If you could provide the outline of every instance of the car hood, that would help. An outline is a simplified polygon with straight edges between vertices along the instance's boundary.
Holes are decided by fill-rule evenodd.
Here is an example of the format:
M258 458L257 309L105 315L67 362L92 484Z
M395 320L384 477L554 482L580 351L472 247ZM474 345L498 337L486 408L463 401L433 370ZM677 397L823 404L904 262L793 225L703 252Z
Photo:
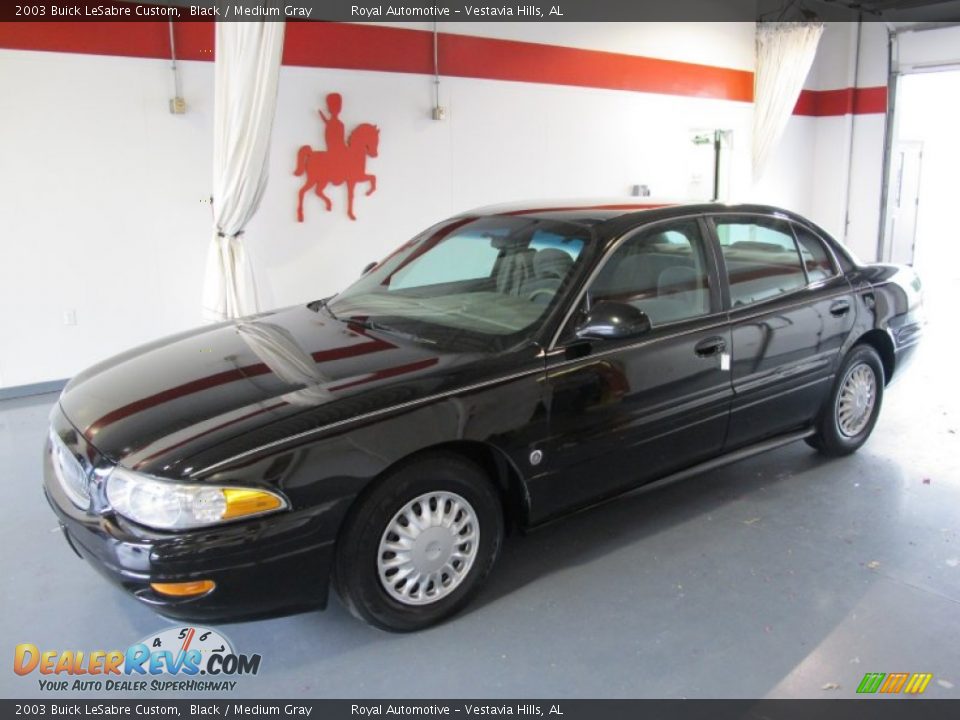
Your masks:
M323 309L316 311L300 306L241 320L204 327L142 346L98 364L73 378L60 398L61 409L73 426L106 458L130 468L167 477L190 476L198 469L192 459L202 455L202 464L226 459L239 449L247 449L449 389L477 374L468 368L486 364L479 354L444 352L429 344L335 320ZM217 457L219 446L227 457Z

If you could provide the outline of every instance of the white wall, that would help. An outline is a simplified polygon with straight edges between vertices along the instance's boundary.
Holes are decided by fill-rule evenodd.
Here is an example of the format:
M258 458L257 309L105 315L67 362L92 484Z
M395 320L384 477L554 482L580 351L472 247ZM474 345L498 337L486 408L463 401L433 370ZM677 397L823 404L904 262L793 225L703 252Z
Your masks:
M688 127L732 127L739 135L748 132L750 108L746 104L529 84L460 79L443 80L442 101L449 109L449 119L441 124L426 117L428 104L408 102L430 90L423 77L395 75L386 86L383 77L373 73L287 68L282 77L270 183L262 208L248 230L275 304L282 305L306 300L341 287L344 278L353 278L368 261L379 258L419 230L440 218L474 207L515 199L626 196L634 183L648 183L657 196L683 198L690 180L683 159L689 145ZM298 180L289 173L297 147L305 141L319 146L320 124L314 117L322 89L346 88L344 117L350 122L373 119L382 126L380 157L367 165L379 177L377 194L356 199L357 223L350 222L344 214L345 188L333 188L334 212L325 214L318 198L307 197L305 224L292 223ZM742 177L748 169L742 161L736 171Z
M734 199L749 200L749 103L519 83L444 78L440 92L451 114L445 123L429 120L433 79L425 76L287 67L282 70L269 187L247 235L267 307L306 301L336 291L358 275L361 268L433 221L473 206L508 200L551 197L624 195L635 182L649 184L658 196L683 197L689 186L689 129L721 128L735 131L730 193ZM0 385L13 386L67 377L99 359L158 336L198 324L201 277L209 234L210 150L213 64L182 62L186 116L169 115L170 73L167 61L0 50L0 304ZM753 26L749 23L651 25L647 24L485 24L441 29L635 53L750 70L753 62ZM343 188L332 189L335 211L326 214L319 199L308 196L305 223L294 222L298 179L291 174L299 145L322 146L322 124L315 112L331 90L343 93L345 125L374 121L381 129L381 155L367 166L379 179L377 194L356 199L357 223L346 219ZM63 325L64 310L76 310L76 326ZM802 183L789 176L783 196Z
M763 174L755 183L750 194L750 200L760 203L784 207L814 219L814 192L820 181L815 175L815 165L814 156L819 118L794 116L789 120L782 137L773 153ZM750 137L745 137L745 142L749 143Z
M810 216L865 261L876 260L880 227L884 140L886 117L883 113L817 117L812 158L814 172ZM856 87L865 88L887 86L887 33L884 23L866 22L861 25L859 57L857 53L857 25L853 23L832 23L827 25L807 87L814 90L830 90Z
M789 122L782 144L756 192L774 204L788 204L820 225L865 261L876 260L880 226L885 115L879 113L816 117L793 116ZM863 22L858 60L856 23L827 23L816 56L804 89L819 91L887 86L887 33L884 23Z
M0 51L0 308L0 380L7 386L64 378L96 360L146 340L185 327L196 318L204 246L211 211L200 200L209 196L211 67L207 64L188 65L184 70L184 91L194 105L191 113L178 118L166 112L171 72L163 62L135 59ZM62 313L75 309L78 325L64 326Z

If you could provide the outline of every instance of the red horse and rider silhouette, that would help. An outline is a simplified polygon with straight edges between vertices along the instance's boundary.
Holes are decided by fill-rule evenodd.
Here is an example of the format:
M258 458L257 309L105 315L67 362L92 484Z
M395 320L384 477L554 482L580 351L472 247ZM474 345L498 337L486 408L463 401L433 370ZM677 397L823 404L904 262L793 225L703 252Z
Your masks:
M313 186L317 195L324 200L327 212L332 210L332 201L322 192L328 184L339 185L346 183L348 194L348 215L351 220L357 220L353 210L355 185L361 182L370 183L366 195L371 195L376 189L376 176L366 172L366 157L376 158L378 154L379 130L375 125L367 123L360 124L351 132L349 138L345 140L345 127L339 117L342 107L342 96L338 93L329 93L326 98L328 115L321 110L317 111L325 124L324 136L326 151L315 150L308 145L300 146L298 153L296 176L306 175L305 184L300 188L297 214L298 222L304 222L303 203L305 194Z

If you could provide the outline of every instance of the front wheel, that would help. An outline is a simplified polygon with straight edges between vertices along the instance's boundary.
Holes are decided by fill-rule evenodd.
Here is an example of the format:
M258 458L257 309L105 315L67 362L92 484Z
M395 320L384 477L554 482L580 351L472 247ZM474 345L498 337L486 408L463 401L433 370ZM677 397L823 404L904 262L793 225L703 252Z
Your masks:
M881 360L876 351L869 345L856 345L845 359L838 374L827 403L818 421L815 435L807 439L809 444L825 455L836 457L851 454L864 444L872 432L878 418L883 398L884 382L884 372Z
M422 629L449 617L469 602L489 573L499 552L503 535L503 514L499 496L484 473L474 464L457 456L439 455L412 462L382 480L355 508L339 541L334 570L335 585L346 607L357 617L382 629L404 632Z

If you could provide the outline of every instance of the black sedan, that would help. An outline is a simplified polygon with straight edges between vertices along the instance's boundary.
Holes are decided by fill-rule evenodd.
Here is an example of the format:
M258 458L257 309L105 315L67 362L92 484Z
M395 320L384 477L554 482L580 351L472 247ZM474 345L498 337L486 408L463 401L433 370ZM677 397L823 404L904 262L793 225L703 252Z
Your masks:
M792 213L764 206L585 205L499 208L465 214L435 225L384 258L342 293L316 302L193 330L135 349L88 369L70 381L54 411L45 460L45 491L71 547L104 575L167 617L215 620L248 618L325 606L331 581L353 614L384 629L410 631L438 622L466 604L492 569L507 528L525 530L655 480L700 472L801 438L827 456L851 454L868 439L878 418L885 385L900 372L923 332L920 284L911 268L861 264L820 228Z

